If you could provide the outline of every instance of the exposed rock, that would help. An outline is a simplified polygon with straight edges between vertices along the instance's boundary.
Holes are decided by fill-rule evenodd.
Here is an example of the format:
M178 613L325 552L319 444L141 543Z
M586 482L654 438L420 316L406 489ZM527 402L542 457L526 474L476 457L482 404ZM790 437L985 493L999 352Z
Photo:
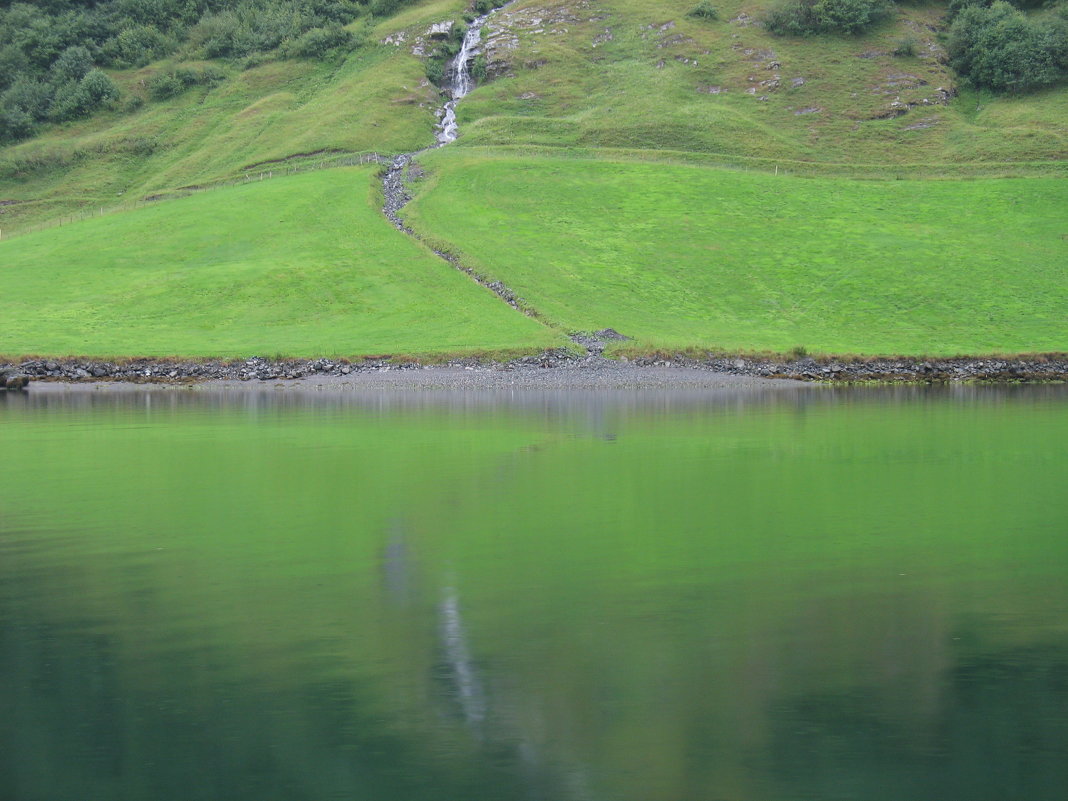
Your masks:
M917 383L1061 381L1068 379L1068 355L1060 354L1022 358L987 357L934 359L872 358L854 360L801 358L783 360L732 356L711 356L699 358L672 353L636 357L632 363L640 367L672 366L737 375L835 383L880 382L908 382ZM121 364L73 359L41 361L29 360L17 365L0 365L0 372L27 380L78 381L90 380L147 383L186 383L209 380L233 380L248 381L293 380L316 375L346 376L362 372L425 369L416 362L394 363L384 356L359 359L269 360L260 356L238 361L181 361L135 359ZM599 357L609 342L627 339L611 328L593 332L576 332L570 338L587 350L583 354L560 348L492 365L492 369L509 370L537 367L542 369L586 367L595 369L619 364ZM483 364L473 357L451 360L446 367L471 367ZM92 378L87 366L102 374Z
M657 48L668 48L683 44L688 44L693 43L693 39L687 36L680 34L676 34L665 38L657 44Z
M821 107L815 106L800 109L793 112L796 115L805 115L810 114L817 113L823 110Z
M613 41L614 38L611 29L606 28L603 32L594 37L591 43L593 47L597 47L598 45Z
M440 41L446 40L449 38L453 24L452 20L445 21L433 24L427 29L426 36L430 39Z

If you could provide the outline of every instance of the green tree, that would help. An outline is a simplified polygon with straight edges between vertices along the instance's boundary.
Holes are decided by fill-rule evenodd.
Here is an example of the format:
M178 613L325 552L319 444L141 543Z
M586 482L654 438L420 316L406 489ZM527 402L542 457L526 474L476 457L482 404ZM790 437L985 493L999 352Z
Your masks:
M950 27L948 47L951 66L974 86L1001 92L1024 92L1053 84L1065 77L1065 55L1068 51L1068 36L1063 21L1031 20L1022 12L1003 0L997 0L989 7L969 6L962 9Z

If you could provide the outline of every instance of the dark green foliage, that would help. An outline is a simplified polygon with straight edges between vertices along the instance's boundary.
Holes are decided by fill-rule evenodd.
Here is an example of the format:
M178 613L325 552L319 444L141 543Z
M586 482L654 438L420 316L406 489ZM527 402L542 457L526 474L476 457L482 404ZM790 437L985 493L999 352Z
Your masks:
M426 62L425 73L428 80L435 85L440 85L444 79L445 63L443 59L431 58Z
M176 96L197 85L213 86L226 76L216 69L209 67L202 70L195 70L187 68L181 68L159 73L151 79L148 85L148 90L151 97L156 100L164 100Z
M4 108L0 113L0 143L17 141L32 136L37 129L33 118L20 108Z
M718 11L712 3L708 0L700 0L696 6L688 12L687 16L708 20L716 20L719 16Z
M96 69L88 71L78 82L71 81L60 86L49 110L49 118L54 121L66 121L90 115L97 109L114 103L119 97L119 92L111 78L101 71Z
M39 121L75 119L113 100L114 83L105 86L98 75L85 85L81 82L97 67L125 68L140 67L174 54L179 61L206 58L227 58L250 63L280 57L318 58L359 46L361 40L343 27L369 12L385 17L414 0L41 0L31 3L0 0L0 94L20 83L20 90L0 104L0 145L30 135ZM182 76L171 73L155 80L152 97L174 96L190 86ZM28 81L46 88L27 92ZM206 82L199 74L195 83Z
M898 40L892 53L897 56L916 56L918 45L916 38L910 35L907 35Z
M56 91L51 84L23 75L16 79L14 83L0 96L0 105L6 110L16 109L28 115L35 120L42 120L46 118Z
M507 0L475 0L472 6L472 9L475 14L480 16L487 14L494 9L502 7Z
M948 47L950 62L954 69L974 86L1000 92L1026 92L1056 83L1068 77L1068 24L1061 16L1046 16L1033 19L1003 0L998 0L989 6L973 5L964 7L957 14L950 29Z
M782 0L769 11L765 22L767 29L777 35L807 36L826 33L838 33L855 34L860 33L889 16L893 9L893 4L888 0Z
M153 25L135 25L124 29L103 44L102 51L108 62L117 67L140 67L173 51L176 45L175 40L161 32Z
M320 59L334 51L349 49L353 46L355 40L352 34L337 23L325 27L313 28L307 31L284 50L286 54L295 57L313 59Z
M92 57L89 51L84 47L76 45L65 49L51 66L52 80L58 84L79 80L87 74L92 67Z
M405 5L409 5L413 0L373 0L370 4L370 11L373 16L380 17L386 17L393 14Z
M476 82L480 82L484 81L487 75L488 65L486 58L482 53L476 57L470 73Z

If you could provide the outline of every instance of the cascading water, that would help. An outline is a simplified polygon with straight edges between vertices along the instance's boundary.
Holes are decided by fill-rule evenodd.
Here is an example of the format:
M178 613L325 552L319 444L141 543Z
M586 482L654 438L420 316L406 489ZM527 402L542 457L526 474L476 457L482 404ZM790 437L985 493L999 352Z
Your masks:
M480 42L482 28L490 15L486 14L473 20L466 32L459 52L451 64L452 81L448 89L450 100L444 105L444 113L438 130L437 139L439 146L447 144L455 140L458 135L458 127L456 119L456 103L472 90L474 83L470 70L470 62Z
M406 188L405 175L416 156L435 148L439 148L456 140L458 135L458 126L456 118L456 104L474 88L474 80L469 67L473 57L478 55L482 29L491 16L515 0L509 0L491 11L474 19L468 27L459 52L450 64L451 83L445 90L449 97L443 108L435 144L417 151L400 154L393 159L383 177L384 204L383 213L396 228L417 240L422 239L404 223L399 213L412 198ZM430 248L440 257L491 291L514 308L529 316L540 319L540 315L500 281L491 280L479 275L472 269L462 264L456 256L434 248Z

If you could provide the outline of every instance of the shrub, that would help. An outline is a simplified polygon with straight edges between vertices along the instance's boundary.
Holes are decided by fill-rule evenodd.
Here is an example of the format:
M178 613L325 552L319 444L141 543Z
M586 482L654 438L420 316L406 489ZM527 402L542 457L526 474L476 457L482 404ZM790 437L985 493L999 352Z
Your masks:
M481 54L476 57L470 73L476 82L481 82L485 80L488 70L488 64L485 55Z
M213 86L225 79L226 75L223 71L213 66L208 66L199 71L188 68L179 68L165 72L158 73L148 82L148 91L153 100L164 100L176 96L197 85Z
M80 80L92 69L92 57L87 48L80 46L72 46L63 51L51 66L52 79L57 84Z
M437 58L431 58L426 62L425 71L426 76L430 83L436 85L440 85L444 79L445 64L443 59Z
M120 94L118 88L110 77L100 70L93 69L84 76L80 83L81 89L93 108L110 104L118 100Z
M313 28L305 32L287 48L287 55L295 56L301 58L321 58L331 52L339 49L351 47L353 40L352 35L339 25L335 24L327 27Z
M898 40L892 53L897 56L915 56L917 52L918 46L917 40L911 36L905 36Z
M1062 21L1047 19L1031 20L1020 11L1002 0L998 0L988 7L970 6L962 9L950 28L948 46L951 66L972 85L998 92L1023 92L1050 85L1064 78L1068 67L1068 34Z
M487 14L497 8L501 8L507 0L476 0L471 7L474 13L479 16Z
M688 12L687 16L708 20L714 20L718 19L718 12L714 5L708 0L701 0L696 6Z
M119 98L119 92L113 81L105 74L98 70L91 70L78 82L68 82L58 88L49 110L49 118L57 122L71 120L90 115L96 109L112 103Z
M125 28L116 36L104 43L103 50L112 63L118 66L140 67L173 51L176 43L151 25L139 25Z
M34 135L36 126L34 120L30 115L20 108L4 108L0 113L0 143L16 142Z
M42 120L46 118L55 93L51 85L22 75L0 97L0 107L6 110L17 109L28 115L32 120Z
M767 29L774 34L781 35L807 36L825 33L842 33L855 34L860 33L886 18L894 8L890 0L782 0L770 10L765 21Z

